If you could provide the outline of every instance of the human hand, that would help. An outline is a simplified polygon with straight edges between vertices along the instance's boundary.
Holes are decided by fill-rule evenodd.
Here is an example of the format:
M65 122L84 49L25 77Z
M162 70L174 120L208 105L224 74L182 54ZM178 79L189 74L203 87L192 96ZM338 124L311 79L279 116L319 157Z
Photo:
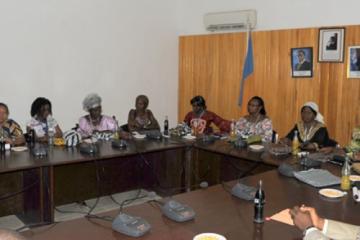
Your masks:
M355 152L353 155L353 159L356 161L360 161L360 152Z
M324 147L320 149L319 152L326 154L332 153L331 152L335 149L332 147Z
M308 212L310 215L313 225L320 230L322 230L324 225L324 219L319 217L315 209L311 207L308 207L304 205L303 204L300 208L301 211Z
M281 138L279 141L279 143L285 145L289 145L290 147L291 143L290 139L286 138Z
M309 212L300 210L301 209L297 206L294 207L294 208L290 210L290 214L292 219L293 219L294 225L298 227L299 229L303 231L312 226L313 226L313 223Z
M313 143L307 142L305 142L301 144L300 148L304 150L316 150L316 145Z
M119 133L119 137L122 139L129 140L133 138L133 137L129 132L121 131Z

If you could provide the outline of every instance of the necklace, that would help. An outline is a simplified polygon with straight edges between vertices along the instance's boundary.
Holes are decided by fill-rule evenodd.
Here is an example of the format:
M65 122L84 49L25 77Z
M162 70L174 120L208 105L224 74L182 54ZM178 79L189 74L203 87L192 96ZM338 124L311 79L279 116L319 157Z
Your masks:
M312 125L311 123L310 128L305 126L304 124L304 140L305 142L310 140L312 133L313 127L313 123Z
M252 117L252 115L249 115L248 121L254 125L256 125L261 119L261 115L259 114L255 117L257 118Z

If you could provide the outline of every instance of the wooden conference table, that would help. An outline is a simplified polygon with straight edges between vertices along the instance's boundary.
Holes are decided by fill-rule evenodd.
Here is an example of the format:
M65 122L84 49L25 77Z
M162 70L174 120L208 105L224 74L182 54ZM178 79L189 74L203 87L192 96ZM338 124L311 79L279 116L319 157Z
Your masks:
M183 160L183 152L187 151L187 143L165 139L161 141L144 140L131 142L125 150L112 149L110 142L98 142L99 153L92 155L81 154L78 148L50 147L47 156L42 158L34 157L29 150L24 152L7 152L0 156L0 193L3 209L2 215L6 215L8 209L19 212L24 212L19 217L27 223L40 222L52 222L54 217L54 206L72 201L80 201L88 198L131 189L150 186L158 182L177 186L184 184L182 173L176 169L172 170L171 166L180 164ZM101 193L96 187L101 184Z
M211 187L177 195L173 198L192 207L196 212L196 219L185 223L176 223L162 216L158 207L148 203L123 209L125 213L143 217L152 225L151 231L139 239L163 240L167 239L180 240L190 240L197 234L204 232L214 232L225 236L228 240L243 239L302 239L302 233L295 227L271 220L261 225L253 224L253 203L232 196L225 190L236 183L233 181L224 185L215 185ZM316 207L320 215L329 218L356 224L360 224L360 205L355 203L349 195L335 201L328 200L320 197L317 189L302 183L292 178L283 177L274 170L267 172L244 178L243 182L254 187L261 178L264 183L264 188L266 197L265 216L270 216L286 208L290 208L296 205L304 204ZM67 239L85 239L89 240L96 239L108 240L123 239L134 239L111 230L111 222L93 219L89 220L84 218L33 229L24 233L27 238L37 240L50 239L54 240ZM116 216L119 211L112 211L104 215Z
M200 181L206 180L212 185L224 181L233 180L240 176L259 173L272 169L283 162L293 163L297 160L291 157L283 159L275 158L268 154L254 153L246 149L237 149L225 141L205 142L201 141L189 141L178 139L165 139L161 140L136 140L129 142L128 148L124 150L113 149L109 142L99 143L100 152L92 156L81 154L77 148L63 148L53 147L49 149L49 155L45 158L35 158L28 152L13 152L0 158L0 176L5 176L9 174L20 173L22 184L18 184L17 188L25 191L23 197L16 196L23 205L23 220L30 222L52 222L54 215L54 206L74 200L81 201L90 196L94 197L137 188L150 188L157 185L161 189L177 189L178 191L196 189ZM283 189L284 182L280 179L271 184L273 189L279 188ZM277 211L287 206L279 206L270 211ZM6 194L7 188L0 188L1 193ZM13 198L9 198L8 206L14 203ZM289 202L288 207L298 202ZM89 181L88 178L89 172L92 176ZM193 195L199 193L189 193L189 197ZM317 206L314 200L311 205ZM333 167L334 172L340 170ZM300 192L295 195L304 195ZM209 199L200 196L200 199ZM102 189L97 189L100 184ZM218 185L215 189L221 189ZM293 193L288 195L294 197ZM287 195L281 198L286 199Z

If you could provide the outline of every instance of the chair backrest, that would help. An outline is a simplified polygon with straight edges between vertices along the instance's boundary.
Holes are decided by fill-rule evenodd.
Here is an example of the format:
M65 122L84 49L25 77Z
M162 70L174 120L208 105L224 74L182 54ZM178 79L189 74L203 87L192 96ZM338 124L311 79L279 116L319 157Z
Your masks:
M128 124L123 124L125 125L121 125L120 127L123 131L128 132L129 132Z
M274 143L275 143L276 139L276 135L277 133L274 129L272 132L272 137L271 142Z

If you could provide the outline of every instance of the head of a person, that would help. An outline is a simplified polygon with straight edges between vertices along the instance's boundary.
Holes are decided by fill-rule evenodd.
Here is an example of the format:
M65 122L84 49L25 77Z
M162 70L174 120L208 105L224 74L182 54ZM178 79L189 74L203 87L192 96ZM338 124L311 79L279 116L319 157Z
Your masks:
M139 95L138 97L137 95L135 106L137 111L138 110L143 111L147 109L149 102L149 100L147 96L145 95Z
M317 104L313 102L307 102L309 103L305 103L301 109L301 118L304 123L310 123L315 120L316 117L318 113L319 109Z
M94 93L90 93L92 94L88 94L83 101L83 109L88 112L89 112L91 118L94 119L98 119L101 115L102 111L101 104L102 99L101 98L98 94Z
M196 96L192 98L190 102L192 106L193 112L197 114L202 112L202 111L206 110L206 103L205 99L201 96Z
M7 229L0 229L0 239L3 240L25 240L25 238L18 233L14 231Z
M4 103L0 103L0 124L2 124L7 120L9 115L9 111L8 106Z
M303 62L305 59L305 51L301 49L297 51L297 55L299 62Z
M38 119L43 120L47 118L48 116L52 114L52 107L51 102L47 99L43 97L39 97L35 99L31 106L31 116L34 117L36 116Z
M250 115L255 114L260 114L265 116L266 114L265 106L264 102L262 98L258 96L253 96L249 101L247 107L248 112Z
M330 41L333 45L334 44L337 42L337 36L335 35L333 36L331 36Z

